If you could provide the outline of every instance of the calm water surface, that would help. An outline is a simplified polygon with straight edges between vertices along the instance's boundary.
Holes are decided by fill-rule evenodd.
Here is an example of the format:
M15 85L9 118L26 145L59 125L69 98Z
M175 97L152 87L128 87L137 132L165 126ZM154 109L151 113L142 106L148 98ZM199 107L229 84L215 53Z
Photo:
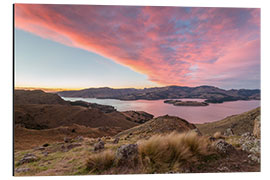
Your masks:
M163 103L164 100L146 100L124 101L112 99L106 99L84 98L73 98L61 97L65 100L74 101L80 100L88 102L114 106L118 111L124 111L131 110L140 111L144 111L154 115L155 117L164 115L169 114L167 115L177 116L187 120L192 123L198 123L211 122L215 121L220 120L228 116L245 112L253 109L260 106L260 101L258 100L240 101L226 102L219 104L209 104L209 106L201 106L197 107L191 106L174 106L170 104ZM203 99L181 99L183 100L204 101Z

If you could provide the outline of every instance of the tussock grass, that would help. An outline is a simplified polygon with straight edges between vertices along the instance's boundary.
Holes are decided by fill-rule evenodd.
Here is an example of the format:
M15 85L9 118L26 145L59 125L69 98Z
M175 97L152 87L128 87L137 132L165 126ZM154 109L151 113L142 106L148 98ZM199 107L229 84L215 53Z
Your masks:
M225 139L225 137L220 133L222 132L215 132L213 136L214 138L219 139Z
M208 140L204 137L198 136L195 132L191 132L179 134L174 132L167 135L161 136L163 135L157 135L152 137L148 140L143 141L139 143L139 154L143 165L146 171L160 172L170 170L174 170L178 169L186 164L196 161L199 157L209 155L210 153L210 146Z
M153 173L155 172L162 173L170 171L181 171L181 168L187 165L197 161L202 158L212 154L211 148L211 144L207 138L202 136L198 136L195 132L189 132L180 134L175 132L165 135L153 135L150 139L137 142L138 146L138 159L135 160L140 163L136 163L143 173ZM87 167L90 172L95 173L101 173L107 170L117 171L118 166L115 159L115 151L107 150L97 154L91 155L87 162Z
M86 166L88 171L89 169L90 173L92 172L98 172L96 173L110 169L112 167L113 167L115 157L115 153L111 150L105 150L105 151L95 154L91 155L87 161Z

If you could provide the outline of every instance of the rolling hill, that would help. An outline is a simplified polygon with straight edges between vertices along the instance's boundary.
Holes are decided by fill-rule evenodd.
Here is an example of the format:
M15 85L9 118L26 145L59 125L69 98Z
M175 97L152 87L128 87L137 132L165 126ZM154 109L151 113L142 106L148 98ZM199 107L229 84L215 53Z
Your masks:
M139 89L130 88L124 89L114 89L106 87L102 88L92 88L80 90L72 91L64 91L58 92L59 95L65 97L74 97L93 98L108 99L131 100L145 99L146 100L170 99L187 98L195 98L206 99L206 102L213 103L221 103L225 101L246 100L254 99L259 100L260 98L260 90L256 89L255 90L243 89L237 90L231 89L233 90L226 90L211 86L186 87L178 86L169 86L165 87L159 87Z

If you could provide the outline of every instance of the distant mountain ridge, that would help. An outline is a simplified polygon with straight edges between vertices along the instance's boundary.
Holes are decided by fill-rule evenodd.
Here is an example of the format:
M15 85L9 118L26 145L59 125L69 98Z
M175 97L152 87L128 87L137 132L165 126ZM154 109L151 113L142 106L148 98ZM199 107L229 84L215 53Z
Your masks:
M226 90L222 89L212 86L185 87L186 86L168 86L164 87L158 87L139 89L131 88L115 89L107 87L97 88L92 88L80 90L68 91L61 91L56 94L65 97L76 97L89 98L108 99L131 100L137 100L141 99L146 100L173 99L186 98L193 98L206 99L205 103L206 102L211 103L221 103L225 101L246 100L260 100L260 89L243 89L235 90L237 89Z

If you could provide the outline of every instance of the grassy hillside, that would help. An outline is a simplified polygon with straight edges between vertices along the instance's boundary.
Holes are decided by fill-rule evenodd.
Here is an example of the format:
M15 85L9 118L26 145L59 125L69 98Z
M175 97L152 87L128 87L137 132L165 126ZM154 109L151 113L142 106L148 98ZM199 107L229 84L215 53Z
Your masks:
M220 132L223 133L226 129L231 128L236 135L240 135L246 132L248 132L252 133L253 131L254 124L254 120L260 113L260 107L257 108L252 110L241 114L230 116L222 120L214 122L201 124L196 124L196 126L200 131L201 133L206 134L212 135L216 132Z
M191 124L185 120L177 117L165 115L166 116L160 116L138 126L123 131L116 135L118 137L125 137L130 138L134 137L139 138L145 138L153 136L155 134L160 134L169 133L173 131L179 132L183 132L191 130L196 128L195 125Z

